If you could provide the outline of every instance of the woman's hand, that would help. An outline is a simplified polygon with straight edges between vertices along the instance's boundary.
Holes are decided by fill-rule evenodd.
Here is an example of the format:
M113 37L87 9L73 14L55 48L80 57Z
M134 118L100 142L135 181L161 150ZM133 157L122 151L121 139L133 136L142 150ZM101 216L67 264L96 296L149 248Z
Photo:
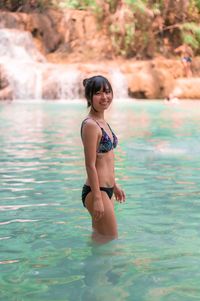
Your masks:
M115 184L114 187L114 193L116 200L116 201L121 202L119 203L125 202L126 197L124 192L119 186Z
M102 200L94 200L93 215L94 220L97 221L98 221L103 217L104 213L104 206Z

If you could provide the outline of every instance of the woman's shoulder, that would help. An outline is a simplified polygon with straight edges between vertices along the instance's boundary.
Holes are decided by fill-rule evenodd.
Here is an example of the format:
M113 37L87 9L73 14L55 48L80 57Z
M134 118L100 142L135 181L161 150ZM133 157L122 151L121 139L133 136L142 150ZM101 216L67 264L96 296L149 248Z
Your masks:
M85 133L85 131L89 132L87 131L92 132L90 131L94 132L94 131L98 133L100 131L100 127L97 122L93 119L89 117L85 118L82 122L81 127L81 132L82 134L84 130Z
M86 125L87 127L92 128L99 127L100 129L100 126L98 122L94 119L90 117L86 117L82 122L82 125Z

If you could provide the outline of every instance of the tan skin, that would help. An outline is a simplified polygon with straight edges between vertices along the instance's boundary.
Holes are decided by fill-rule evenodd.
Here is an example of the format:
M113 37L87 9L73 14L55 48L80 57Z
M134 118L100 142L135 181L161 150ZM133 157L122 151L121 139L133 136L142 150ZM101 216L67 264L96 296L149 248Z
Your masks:
M119 202L125 202L125 192L115 183L114 164L114 154L113 149L105 153L97 153L97 148L102 135L102 131L95 121L96 120L104 129L113 141L112 134L104 118L104 112L111 104L113 96L109 89L104 92L102 89L93 96L91 109L88 115L89 119L84 124L82 134L82 138L84 147L85 161L87 176L86 184L90 186L92 191L86 196L85 204L92 218L93 234L93 240L98 243L104 243L118 237L117 225L114 210L114 201L110 199L105 191L100 191L100 187L114 187L114 193L115 199Z

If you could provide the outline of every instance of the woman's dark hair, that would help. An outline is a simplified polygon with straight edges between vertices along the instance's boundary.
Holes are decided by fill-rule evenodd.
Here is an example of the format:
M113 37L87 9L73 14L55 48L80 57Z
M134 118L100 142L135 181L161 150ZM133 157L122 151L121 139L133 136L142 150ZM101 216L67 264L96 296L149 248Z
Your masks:
M108 79L100 75L99 75L88 78L87 78L83 80L83 85L85 88L85 97L87 100L87 105L89 108L92 104L93 95L97 92L103 89L103 92L107 91L109 89L113 96L113 92L112 87Z

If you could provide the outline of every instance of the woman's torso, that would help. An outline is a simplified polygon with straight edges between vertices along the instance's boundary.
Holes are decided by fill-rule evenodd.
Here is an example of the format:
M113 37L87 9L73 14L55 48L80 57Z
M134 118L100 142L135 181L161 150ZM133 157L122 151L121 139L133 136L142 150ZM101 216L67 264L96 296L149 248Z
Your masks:
M96 168L98 176L99 182L100 187L113 187L114 185L115 180L114 173L114 154L113 150L112 150L107 153L103 154L97 154L96 163ZM87 178L86 183L88 185L90 185L89 181Z
M114 149L117 145L117 138L113 132L108 124L103 126L99 124L99 123L94 120L94 122L96 122L97 126L96 128L98 132L99 136L96 155L96 160L95 165L97 172L99 181L99 185L102 187L113 187L114 185L115 180L114 169L114 154L113 147ZM88 178L85 183L90 186L90 183ZM90 118L86 118L83 122L88 119Z

